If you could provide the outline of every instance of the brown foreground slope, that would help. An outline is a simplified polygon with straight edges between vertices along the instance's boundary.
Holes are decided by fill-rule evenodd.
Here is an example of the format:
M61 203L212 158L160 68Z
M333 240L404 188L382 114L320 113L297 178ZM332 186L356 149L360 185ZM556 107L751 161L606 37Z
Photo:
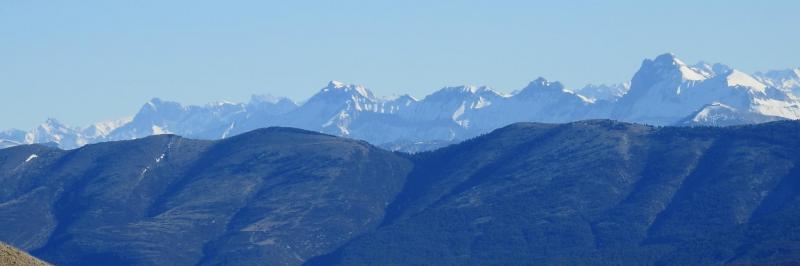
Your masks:
M0 242L0 265L50 265L26 253L4 243Z

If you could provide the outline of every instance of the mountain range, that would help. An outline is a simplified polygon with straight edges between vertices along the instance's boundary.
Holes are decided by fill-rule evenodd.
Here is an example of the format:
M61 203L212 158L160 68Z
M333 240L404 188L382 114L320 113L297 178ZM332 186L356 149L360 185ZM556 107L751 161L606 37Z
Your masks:
M221 139L259 128L271 126L287 126L369 141L386 148L407 151L429 150L476 136L515 122L540 122L559 123L590 119L610 119L654 125L703 125L720 126L758 123L779 120L800 118L800 69L748 74L725 65L702 63L688 65L671 53L644 60L630 82L613 85L590 85L578 90L567 88L561 83L538 78L523 88L508 94L498 92L487 87L461 86L444 88L420 99L407 95L389 98L379 97L363 86L333 81L300 105L287 98L254 95L248 103L219 102L202 106L187 106L156 98L148 102L132 117L109 122L97 123L84 128L69 127L51 118L31 131L9 130L0 132L0 148L22 144L47 143L66 149L70 149L97 142L132 139L167 133L200 139Z
M219 140L196 140L165 134L132 140L97 143L70 150L41 145L22 145L0 150L0 240L57 265L554 265L790 265L800 260L800 138L799 121L781 121L730 127L660 127L603 120L589 120L562 124L516 123L445 148L412 154L387 151L362 141L293 128L258 129ZM381 108L364 102L357 108Z

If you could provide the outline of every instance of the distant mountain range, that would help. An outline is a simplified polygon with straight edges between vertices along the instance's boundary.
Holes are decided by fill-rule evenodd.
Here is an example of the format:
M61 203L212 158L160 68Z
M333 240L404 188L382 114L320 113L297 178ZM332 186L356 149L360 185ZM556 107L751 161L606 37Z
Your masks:
M701 63L688 65L670 53L644 61L630 82L614 85L590 85L578 90L566 88L560 83L538 78L525 87L510 94L503 94L486 87L467 86L447 87L419 100L407 95L391 98L379 98L362 86L332 81L304 103L298 104L286 98L254 95L248 103L216 103L203 106L184 106L178 103L154 99L147 103L131 118L95 124L85 128L70 127L51 119L31 131L9 130L0 132L0 148L22 144L49 143L68 149L98 142L139 138L152 135L170 133L197 139L221 139L262 127L287 126L369 141L387 148L409 151L427 150L482 134L514 122L564 122L602 118L656 125L700 125L721 126L800 118L800 69L767 72L750 75L725 65Z
M365 142L292 128L260 129L216 141L187 139L173 135L151 136L135 140L100 143L69 151L41 145L23 145L0 150L0 239L57 265L537 265L791 265L800 260L800 122L784 121L734 127L657 127L603 120L592 120L563 124L517 123L446 148L411 155L386 151ZM351 108L378 109L382 106L361 102Z

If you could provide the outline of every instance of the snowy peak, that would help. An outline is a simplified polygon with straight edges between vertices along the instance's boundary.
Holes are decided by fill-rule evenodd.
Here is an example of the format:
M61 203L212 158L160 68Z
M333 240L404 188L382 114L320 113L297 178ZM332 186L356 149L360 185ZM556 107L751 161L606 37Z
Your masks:
M452 94L452 93L461 94L473 94L477 93L480 89L476 86L472 85L461 85L463 86L446 87L442 88L437 92Z
M295 102L288 98L282 97L277 97L270 95L252 95L250 100L246 105L246 110L242 111L248 112L247 116L256 118L254 119L264 120L269 119L264 116L273 116L287 113L297 108L298 106Z
M85 137L91 139L103 138L109 134L116 129L132 121L133 117L127 117L121 119L103 122L96 123L87 127L80 132Z
M781 118L773 116L743 111L731 106L718 102L714 102L704 106L695 112L686 117L684 120L678 123L679 125L690 126L726 126L753 123L760 123L779 120Z
M721 113L724 106L735 108L735 113L729 112L721 116L738 116L741 120L726 120L732 123L746 121L756 122L762 121L765 116L774 117L793 118L800 117L800 108L793 99L774 90L768 90L768 86L750 75L722 64L713 64L701 63L690 67L671 54L664 54L653 60L645 60L641 67L632 80L630 91L615 105L612 118L628 121L634 121L655 124L667 124L680 123L686 114L694 112L711 103L718 103L708 107L707 113Z
M344 88L348 85L343 82L335 80L330 80L327 86L329 88Z
M545 95L572 94L574 93L566 90L565 86L561 83L557 81L553 82L549 81L542 77L540 77L532 81L525 87L517 92L512 96L515 98L535 98L542 97Z
M459 99L466 99L480 97L500 97L501 95L497 92L490 88L486 86L462 85L463 86L445 87L425 97L423 100L428 100Z
M771 71L764 73L759 72L754 75L754 78L766 85L776 88L782 91L790 93L797 97L800 97L800 68L796 69L790 69Z
M532 81L521 91L532 90L556 90L560 91L564 90L564 85L557 81L553 82L548 81L545 77L539 77L533 81Z
M734 108L730 106L718 102L714 102L705 106L699 110L691 116L691 120L693 123L707 125L715 125L719 124L723 121L727 121L732 119L736 119L738 115L738 111Z
M178 112L184 108L180 103L169 101L164 101L159 98L153 98L141 107L139 114L145 113L144 114L150 113L161 112Z
M776 81L796 80L800 80L800 67L795 69L774 70L763 73L759 72L754 75Z
M395 113L401 109L408 107L420 101L408 94L404 94L398 96L385 99L384 108L388 110L385 112L391 113Z
M321 89L318 93L313 96L304 104L299 108L317 106L313 108L321 108L329 110L336 109L353 109L359 111L372 111L377 112L382 101L374 96L372 92L361 85L348 84L338 81L330 81L327 86ZM325 107L320 106L325 105Z
M248 105L269 104L280 105L287 104L296 105L296 103L290 99L285 97L279 97L268 94L263 95L251 95Z
M765 92L766 85L760 82L753 77L749 75L738 70L733 69L725 77L726 83L730 86L740 86L750 88L760 92Z
M404 102L402 103L410 102L414 102L418 101L416 98L408 94L401 94L403 95L398 95L386 98L387 101L394 102Z
M657 56L655 59L648 59L644 60L641 66L632 78L629 92L622 98L623 102L639 101L643 98L666 98L675 97L681 93L683 89L708 78L712 76L713 67L706 64L700 64L700 68L696 69L688 66L672 53L668 53Z
M697 81L706 79L708 76L702 74L697 70L690 67L671 53L667 53L658 56L653 60L645 60L642 65L639 71L655 71L658 76L667 79L679 78L684 81Z
M364 87L363 85L347 84L336 80L332 80L317 94L339 93L343 93L355 96L358 96L370 99L374 99L375 98L372 92Z
M71 128L52 118L31 131L0 132L0 141L7 143L39 143L56 142L63 148L73 148L88 143L139 138L155 134L171 133L197 139L218 139L269 126L288 126L366 140L375 144L390 143L424 143L428 141L450 141L472 137L512 123L525 121L559 123L588 119L612 119L658 125L705 124L713 125L755 123L779 119L800 119L800 70L792 69L751 75L722 64L701 63L688 65L673 54L667 53L644 61L629 83L610 85L589 85L578 90L572 90L561 83L540 77L530 82L522 89L510 94L499 93L488 87L467 85L442 88L419 100L407 95L390 98L379 98L363 86L332 80L300 106L290 99L265 95L253 95L247 103L216 102L204 105L187 105L155 98L145 103L131 119L100 123L84 128Z
M734 70L734 69L729 66L723 64L717 63L712 64L702 61L698 63L690 66L691 69L700 74L706 77L712 77L720 75L724 75L729 73Z
M82 137L77 129L71 128L52 118L48 118L45 122L37 127L26 135L25 143L42 143L53 142L58 143L67 148L75 148L87 144L87 140Z
M153 124L160 124L162 121L176 119L183 115L185 110L183 106L176 102L164 101L158 98L153 98L141 107L128 126L135 126L149 128L143 132L152 133L150 129ZM134 136L121 138L122 139L134 138ZM139 138L141 134L133 134ZM143 129L139 129L140 132Z
M597 85L591 84L587 85L579 90L576 91L576 93L586 97L593 100L616 101L627 93L630 88L630 83L626 83L614 84L606 85L608 84L601 84Z
M65 133L77 131L74 129L69 127L64 124L53 118L47 118L45 122L37 127L36 131L43 133Z
M8 130L4 130L0 131L0 140L6 140L11 142L20 143L24 143L26 138L26 135L28 132L22 130L14 129L10 129Z

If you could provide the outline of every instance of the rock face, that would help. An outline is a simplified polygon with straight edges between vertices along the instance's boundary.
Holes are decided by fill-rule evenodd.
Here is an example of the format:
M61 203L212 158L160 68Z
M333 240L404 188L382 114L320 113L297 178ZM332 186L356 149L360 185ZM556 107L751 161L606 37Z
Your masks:
M8 245L4 243L0 242L0 265L11 266L44 266L51 265L47 263L33 257L26 253Z
M290 128L261 129L218 141L192 140L166 134L136 140L94 144L68 151L37 145L25 145L0 150L0 239L57 265L362 265L422 264L449 265L580 264L782 264L800 260L800 139L800 121L778 121L757 125L725 127L655 127L604 120L592 120L561 124L518 123L436 151L407 155L385 151L359 141Z

